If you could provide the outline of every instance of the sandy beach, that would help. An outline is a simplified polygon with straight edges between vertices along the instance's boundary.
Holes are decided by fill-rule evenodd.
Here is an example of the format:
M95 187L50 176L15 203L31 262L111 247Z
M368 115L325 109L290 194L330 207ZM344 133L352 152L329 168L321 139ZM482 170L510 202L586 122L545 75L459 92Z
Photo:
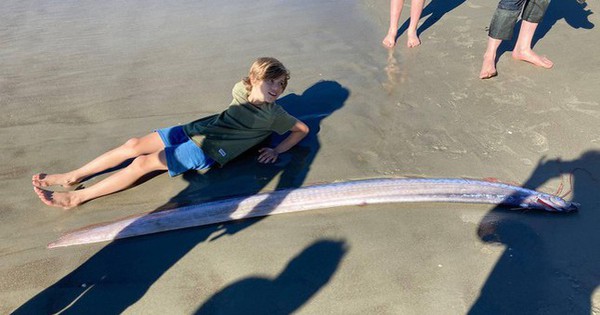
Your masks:
M600 314L600 94L599 21L597 1L554 0L536 33L534 50L552 59L556 65L548 71L510 58L514 41L501 45L497 66L499 76L486 81L478 78L489 22L498 2L479 0L432 0L426 4L419 30L422 46L408 49L404 32L393 51L380 45L388 27L388 0L224 1L6 1L0 2L0 134L0 313L31 314L64 313L91 314ZM285 154L273 165L260 165L252 152L223 167L172 178L162 173L133 188L65 211L43 205L31 188L31 175L41 172L56 173L73 169L129 139L224 110L231 100L231 87L246 75L251 62L258 56L275 56L291 70L291 80L279 104L311 126L311 133L298 147ZM72 229L146 212L277 189L356 179L402 177L495 179L548 193L557 193L582 204L579 212L570 215L505 209L488 205L416 203L330 208L175 231L105 243L49 249L45 246ZM103 173L83 183L85 188L106 177ZM408 19L408 0L400 24Z

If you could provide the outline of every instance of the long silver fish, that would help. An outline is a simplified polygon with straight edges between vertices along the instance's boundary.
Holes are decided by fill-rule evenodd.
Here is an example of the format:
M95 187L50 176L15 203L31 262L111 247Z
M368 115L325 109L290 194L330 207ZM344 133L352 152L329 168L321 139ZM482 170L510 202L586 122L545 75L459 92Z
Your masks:
M465 179L443 179L388 178L351 181L309 186L292 189L281 190L244 197L239 197L188 206L162 211L142 214L107 223L90 226L65 234L56 241L48 244L48 248L100 242L172 230L218 223L247 218L324 208L385 203L412 202L449 202L494 204L523 209L535 209L556 212L569 212L577 210L579 205L556 196L502 183Z

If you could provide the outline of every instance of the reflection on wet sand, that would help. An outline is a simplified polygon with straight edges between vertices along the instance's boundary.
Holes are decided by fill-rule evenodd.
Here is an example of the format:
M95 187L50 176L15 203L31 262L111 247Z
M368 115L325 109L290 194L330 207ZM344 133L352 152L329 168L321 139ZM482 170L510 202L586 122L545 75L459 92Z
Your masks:
M394 91L396 86L400 83L404 83L406 80L406 71L401 71L397 60L394 56L394 49L388 49L387 65L384 69L386 73L387 77L387 81L383 85L388 94L392 94Z

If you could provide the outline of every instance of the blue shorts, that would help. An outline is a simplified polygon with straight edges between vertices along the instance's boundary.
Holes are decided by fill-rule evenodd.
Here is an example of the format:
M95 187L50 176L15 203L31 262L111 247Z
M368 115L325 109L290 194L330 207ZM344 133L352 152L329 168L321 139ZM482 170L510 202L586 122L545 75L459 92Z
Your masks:
M168 172L171 178L189 170L201 170L211 167L215 161L204 154L203 150L186 135L182 126L176 126L156 130L165 145L165 154L167 162Z

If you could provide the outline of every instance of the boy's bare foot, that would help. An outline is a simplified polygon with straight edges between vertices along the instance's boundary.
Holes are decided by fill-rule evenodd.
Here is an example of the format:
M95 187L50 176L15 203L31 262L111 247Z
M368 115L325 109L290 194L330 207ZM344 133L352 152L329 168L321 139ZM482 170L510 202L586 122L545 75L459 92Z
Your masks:
M79 181L75 179L68 173L62 174L51 174L39 173L32 176L32 182L33 186L40 187L46 187L56 185L61 185L66 188L73 186L79 183Z
M530 49L526 50L514 50L512 53L512 57L517 60L522 60L547 69L552 68L553 62L544 56L538 55Z
M391 48L395 46L397 30L390 30L382 42L383 46L387 48Z
M480 79L488 79L496 76L497 75L497 71L495 65L495 55L491 55L486 53L487 54L484 54L483 62L481 70L479 76Z
M407 47L412 48L420 45L421 44L420 40L417 35L415 30L414 32L408 31L407 34L408 38L407 43Z
M40 199L43 203L49 206L58 207L65 209L69 209L79 205L81 203L77 197L73 192L55 192L42 189L38 187L34 187L34 190Z

